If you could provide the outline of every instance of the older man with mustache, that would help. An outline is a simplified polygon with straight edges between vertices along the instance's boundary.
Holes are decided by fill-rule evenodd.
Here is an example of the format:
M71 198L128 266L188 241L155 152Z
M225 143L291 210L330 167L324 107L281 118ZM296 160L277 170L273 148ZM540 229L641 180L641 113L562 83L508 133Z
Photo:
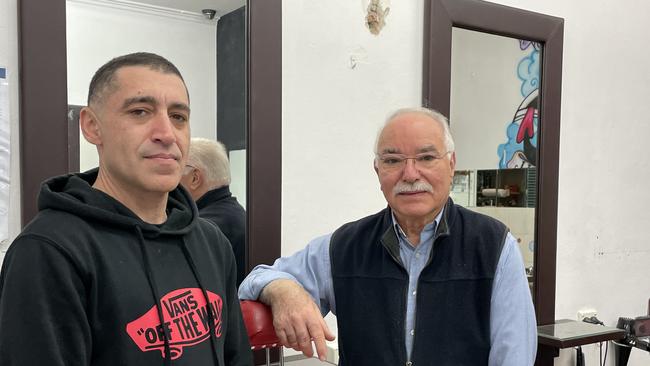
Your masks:
M272 307L276 331L283 344L313 356L312 341L321 360L326 352L325 341L335 338L321 317L331 310L337 317L340 365L461 365L520 366L534 364L537 340L535 316L522 259L514 238L502 223L454 204L449 195L456 160L453 141L446 118L438 112L422 108L400 109L388 118L377 138L374 165L388 207L378 213L344 225L331 234L313 240L306 248L290 257L277 259L273 266L258 266L240 286L239 298L258 299Z

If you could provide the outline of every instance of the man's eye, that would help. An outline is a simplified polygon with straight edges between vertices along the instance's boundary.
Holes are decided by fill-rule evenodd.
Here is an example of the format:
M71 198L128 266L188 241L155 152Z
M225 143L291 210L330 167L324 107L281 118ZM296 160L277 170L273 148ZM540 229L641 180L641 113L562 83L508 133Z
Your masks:
M426 154L424 155L418 156L417 160L422 161L429 162L438 159L438 157L434 155L430 154Z
M383 162L388 165L392 165L399 164L402 160L402 159L395 157L393 157L383 158Z
M135 116L144 116L147 112L146 110L142 109L136 109L129 111L129 113Z
M169 117L172 119L179 122L185 122L189 119L184 115L180 114L173 114Z

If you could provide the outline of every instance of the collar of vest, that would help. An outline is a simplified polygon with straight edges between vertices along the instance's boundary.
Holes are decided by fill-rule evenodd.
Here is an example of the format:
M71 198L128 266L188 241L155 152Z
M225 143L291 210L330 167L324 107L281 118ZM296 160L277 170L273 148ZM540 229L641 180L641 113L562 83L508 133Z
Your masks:
M383 225L386 229L380 240L382 244L394 259L403 265L401 258L399 244L399 240L397 236L396 231L393 225L392 214L391 215L392 210L390 206L384 210L383 221ZM433 239L434 242L440 237L449 235L450 219L453 218L456 208L451 198L448 198L446 203L439 223L436 228L436 232Z

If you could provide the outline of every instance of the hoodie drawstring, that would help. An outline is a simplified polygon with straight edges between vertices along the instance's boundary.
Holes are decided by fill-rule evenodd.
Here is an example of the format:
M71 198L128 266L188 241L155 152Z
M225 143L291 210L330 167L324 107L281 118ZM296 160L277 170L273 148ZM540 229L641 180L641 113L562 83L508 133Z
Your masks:
M210 341L212 349L215 365L219 364L215 338L215 326L214 315L212 311L212 307L210 303L207 291L203 285L203 283L201 280L199 272L197 269L192 256L183 237L182 242L182 249L185 257L199 286L202 291L206 301L208 311L207 311L209 326ZM222 324L222 327L226 326Z
M141 228L136 225L135 228L138 235L139 242L144 264L144 267L149 285L153 295L160 321L160 325L164 335L163 339L164 341L164 366L171 366L171 355L170 346L168 338L168 334L164 331L164 319L162 311L162 304L158 302L162 300L159 294L151 268Z
M155 300L158 315L160 320L161 328L164 334L164 350L165 354L164 361L164 366L171 366L171 353L168 335L164 330L164 320L162 310L161 297L157 289L155 278L152 273L150 262L141 228L137 225L135 226L142 254L146 274L149 285ZM191 254L188 249L184 238L182 238L182 250L185 258L190 267L193 274L205 298L207 309L209 335L213 358L215 365L219 365L217 347L215 339L215 320L207 291L204 286Z

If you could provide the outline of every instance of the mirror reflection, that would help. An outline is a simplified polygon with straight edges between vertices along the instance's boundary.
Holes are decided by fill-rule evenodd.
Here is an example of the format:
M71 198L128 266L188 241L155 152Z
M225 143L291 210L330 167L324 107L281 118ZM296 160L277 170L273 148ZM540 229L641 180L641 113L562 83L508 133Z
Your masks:
M150 0L138 2L95 0L67 0L68 99L69 105L85 105L87 87L94 71L105 62L117 55L140 51L148 51L160 54L174 63L182 72L190 93L192 105L192 137L218 138L227 146L231 160L233 180L231 187L234 195L245 205L245 18L244 0L219 0L178 2L159 0ZM97 166L97 156L93 147L80 137L80 171ZM202 13L202 9L215 10L212 19ZM228 41L218 42L222 38Z
M115 56L138 51L146 51L160 54L175 64L184 76L190 94L192 107L191 124L192 136L217 139L224 143L228 149L232 172L231 190L242 204L246 206L245 99L245 0L218 0L186 1L144 0L139 2L96 0L68 0L66 4L68 84L68 104L72 106L82 106L86 104L86 94L89 82L95 70L104 63ZM79 135L79 166L81 171L97 166L97 155L94 148ZM202 9L214 10L214 16L203 14Z
M457 163L450 196L456 203L498 219L506 224L517 239L524 261L532 291L535 236L535 209L537 198L537 143L539 123L538 106L540 82L541 44L534 42L456 28L452 29L452 50L450 104L450 126L457 144Z
M81 172L98 166L98 157L95 146L87 142L78 130L78 111L86 104L88 85L95 71L106 62L117 56L135 52L151 52L161 55L176 65L182 74L189 92L191 104L191 136L216 140L224 144L230 164L230 182L222 177L228 170L221 167L222 153L216 151L210 159L215 160L199 168L220 171L219 175L202 173L205 183L194 192L185 182L186 178L195 173L195 168L187 165L183 183L198 203L200 215L218 223L219 219L206 216L208 211L214 216L219 204L219 214L236 216L236 225L229 219L229 228L222 230L231 241L238 256L238 267L244 267L245 235L246 178L246 19L245 0L197 0L187 1L157 0L126 1L120 0L66 0L66 23L68 79L68 96L70 127L69 134L72 144L78 141L77 148L72 147L71 161L77 162ZM187 163L197 165L195 157L191 156Z

